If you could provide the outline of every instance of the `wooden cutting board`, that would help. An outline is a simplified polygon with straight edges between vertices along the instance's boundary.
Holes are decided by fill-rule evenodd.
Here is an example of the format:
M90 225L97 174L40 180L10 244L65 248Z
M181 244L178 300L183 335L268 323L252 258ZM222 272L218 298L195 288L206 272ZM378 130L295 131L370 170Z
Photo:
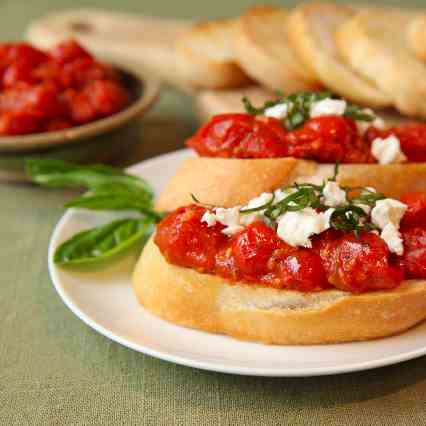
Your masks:
M128 14L96 9L79 9L59 12L47 15L33 22L26 33L28 38L32 43L46 49L64 39L72 37L78 40L85 46L99 56L113 61L126 63L132 66L138 66L153 73L178 88L193 95L197 111L200 119L204 120L214 114L232 111L238 112L243 110L241 98L246 95L258 106L266 100L274 97L272 93L267 90L257 86L251 86L246 88L229 90L202 90L196 91L185 82L185 76L180 74L178 63L179 59L175 53L174 45L176 38L191 27L191 21L168 19ZM384 111L380 113L388 122L397 122L406 120L394 111Z

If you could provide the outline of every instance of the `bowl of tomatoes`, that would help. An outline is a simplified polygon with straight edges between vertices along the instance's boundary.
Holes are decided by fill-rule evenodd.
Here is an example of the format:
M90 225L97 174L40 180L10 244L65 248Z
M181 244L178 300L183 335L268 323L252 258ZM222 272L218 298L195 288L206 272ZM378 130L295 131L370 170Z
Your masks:
M85 140L119 128L142 114L154 103L159 91L159 85L157 81L141 74L137 71L98 61L95 57L74 40L68 40L57 45L46 51L41 50L24 42L0 44L0 152L4 153L34 151Z

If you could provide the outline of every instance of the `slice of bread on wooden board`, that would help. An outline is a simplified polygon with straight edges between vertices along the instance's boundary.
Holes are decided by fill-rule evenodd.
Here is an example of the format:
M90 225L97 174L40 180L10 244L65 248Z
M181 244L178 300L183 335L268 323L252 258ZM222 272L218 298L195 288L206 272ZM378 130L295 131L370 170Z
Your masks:
M233 39L237 21L230 19L220 19L222 20L208 21L196 24L177 39L176 46L176 51L179 58L179 65L180 73L187 82L196 87L211 88L218 88L237 87L247 84L250 80L249 78L235 61L232 46Z
M288 14L286 10L277 7L267 6L258 6L250 9L239 18L234 35L234 52L236 60L241 66L253 79L274 90L280 90L287 94L319 88L320 84L315 74L311 70L304 67L289 47L287 38L286 23Z
M229 335L237 338L272 344L318 344L371 339L390 335L403 331L425 319L426 315L426 282L421 280L404 281L398 288L390 291L379 291L356 295L338 290L328 290L312 293L275 289L253 284L233 283L215 275L203 274L195 270L179 267L168 263L151 238L145 247L133 274L133 287L138 300L145 308L164 319L183 326L199 329L204 331Z
M409 47L407 40L407 32L413 17L413 13L398 10L374 8L360 12L341 26L336 33L336 41L342 55L350 66L366 78L372 80L384 92L393 98L394 105L401 113L413 116L426 117L426 64L419 60Z
M354 10L346 6L329 3L315 3L303 4L295 8L290 14L287 22L288 38L292 47L306 67L316 74L319 80L330 90L357 103L373 107L389 106L392 102L392 97L381 89L373 80L357 74L342 59L335 43L334 36L337 29L355 14ZM371 60L366 56L363 60ZM352 49L349 43L348 48Z

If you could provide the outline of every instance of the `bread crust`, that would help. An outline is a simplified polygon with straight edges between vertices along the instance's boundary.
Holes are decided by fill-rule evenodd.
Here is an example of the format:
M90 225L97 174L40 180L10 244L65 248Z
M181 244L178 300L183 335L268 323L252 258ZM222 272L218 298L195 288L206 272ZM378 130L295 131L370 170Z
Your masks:
M313 2L296 7L290 14L288 18L288 37L290 44L304 65L313 72L324 85L342 96L358 103L372 107L378 107L389 106L392 102L392 98L384 92L370 80L357 74L344 63L338 52L334 42L334 34L336 30L346 19L350 19L355 12L351 7L327 3ZM323 21L318 24L318 20Z
M239 18L233 40L234 53L237 61L246 72L255 80L274 90L280 89L286 93L319 89L321 85L316 76L306 69L294 54L289 47L285 28L286 24L287 12L281 8L269 6L258 6L250 9Z
M176 40L176 52L179 59L178 64L180 72L184 79L197 88L212 88L216 89L238 87L248 84L250 79L235 61L232 50L231 43L235 29L236 21L229 19L221 19L213 21L201 22L195 25Z
M269 192L286 185L296 182L320 183L334 175L334 164L321 164L314 161L296 159L291 157L267 159L232 159L201 157L187 158L181 165L160 196L156 206L160 211L172 211L178 207L192 203L191 193L195 195L200 202L226 207L241 205L263 192ZM399 197L407 191L426 191L426 163L409 163L384 165L372 164L342 164L339 169L338 181L344 186L371 186L391 197Z
M303 293L295 291L280 290L259 286L240 283L230 283L220 277L201 273L194 270L169 264L161 254L157 247L151 239L144 249L133 275L133 287L138 300L145 308L164 319L180 325L214 333L224 334L241 339L273 344L322 344L372 339L392 335L403 331L426 319L426 282L418 280L405 281L397 289L356 295L336 290L327 290L316 293Z
M419 60L426 61L426 14L420 14L415 16L408 26L407 33L407 40L409 47Z
M343 24L336 33L336 41L340 52L350 66L366 78L372 80L383 92L392 97L395 107L404 114L411 116L426 117L426 83L425 79L426 71L426 64L419 60L409 48L407 40L407 33L413 14L395 10L371 9L361 12Z

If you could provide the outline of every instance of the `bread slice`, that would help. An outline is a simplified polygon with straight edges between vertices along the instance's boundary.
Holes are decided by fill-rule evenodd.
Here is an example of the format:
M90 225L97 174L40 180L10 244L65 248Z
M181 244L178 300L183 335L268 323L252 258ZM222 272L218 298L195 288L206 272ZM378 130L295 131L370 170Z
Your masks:
M209 88L220 88L237 87L247 84L250 80L247 76L235 61L232 46L232 41L236 27L236 21L231 19L223 19L219 20L198 23L179 37L176 43L176 51L179 58L179 68L182 75L188 82L196 87Z
M290 14L287 22L288 38L293 49L303 63L311 72L316 74L319 80L330 90L357 103L373 107L382 107L391 105L392 97L379 88L372 78L358 75L343 61L337 49L334 39L335 31L356 13L352 8L341 5L315 2L304 4L294 9ZM366 62L371 59L367 54L362 60ZM352 48L349 43L348 49Z
M407 42L409 47L412 51L417 57L419 59L426 62L426 14L417 14L411 21L408 25L407 32Z
M261 193L272 191L283 186L299 182L309 182L319 184L333 175L334 164L320 164L314 161L291 158L257 159L232 159L200 157L186 159L181 165L160 196L156 206L160 211L172 211L178 207L192 203L191 193L195 195L201 202L218 206L229 207L244 204ZM339 169L338 181L345 186L371 186L391 197L399 197L407 191L426 191L426 163L409 163L384 165L372 164L342 164Z
M373 339L398 333L413 326L426 318L426 282L418 280L405 281L396 290L374 292L356 295L338 290L327 290L315 293L303 293L295 291L282 290L240 283L230 283L218 276L203 274L191 269L171 265L164 258L156 245L151 239L145 247L133 274L133 287L138 300L145 308L164 319L180 325L214 333L226 334L240 339L257 341L269 344L320 344Z
M250 9L239 18L234 35L234 50L235 58L248 75L265 86L275 90L280 90L287 94L302 91L320 88L320 84L315 74L311 70L304 67L289 47L287 37L286 27L287 11L278 7L266 6L258 6Z
M393 10L379 9L372 9L361 12L341 26L335 36L341 53L352 67L367 78L373 80L387 95L392 97L396 108L403 113L412 116L426 117L426 65L418 59L408 46L406 34L413 17L413 13Z

